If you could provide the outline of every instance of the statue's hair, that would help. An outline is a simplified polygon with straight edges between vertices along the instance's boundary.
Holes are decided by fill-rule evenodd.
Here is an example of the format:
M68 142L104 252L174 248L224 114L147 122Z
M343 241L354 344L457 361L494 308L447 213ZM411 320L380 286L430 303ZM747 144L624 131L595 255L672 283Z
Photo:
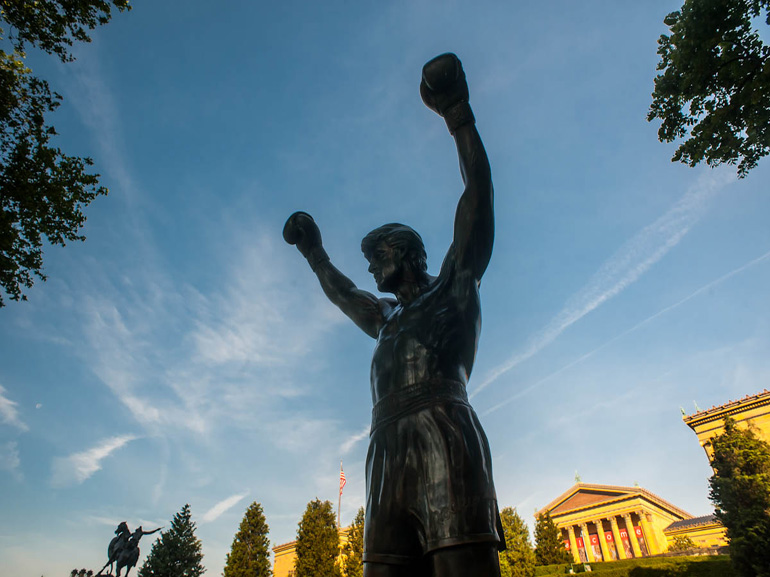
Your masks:
M405 261L409 263L416 272L427 272L427 256L421 236L409 226L397 223L390 223L379 227L366 235L361 242L361 249L368 261L378 245L383 242L393 248L397 248L403 251Z

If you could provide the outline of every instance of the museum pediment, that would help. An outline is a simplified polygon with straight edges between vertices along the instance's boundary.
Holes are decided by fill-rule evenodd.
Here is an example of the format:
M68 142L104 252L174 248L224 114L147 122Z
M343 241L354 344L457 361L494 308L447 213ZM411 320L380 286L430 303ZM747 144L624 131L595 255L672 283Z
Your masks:
M633 495L635 491L626 489L621 487L613 488L593 488L586 486L582 487L576 486L556 500L557 504L554 508L548 507L552 515L556 515L564 512L589 506L593 506L605 502L613 501L625 496Z
M541 514L548 510L552 516L561 515L576 510L599 506L604 503L616 502L635 497L639 498L651 505L667 511L675 517L684 518L691 518L690 514L666 501L654 494L640 487L631 487L578 483L550 503L537 513Z

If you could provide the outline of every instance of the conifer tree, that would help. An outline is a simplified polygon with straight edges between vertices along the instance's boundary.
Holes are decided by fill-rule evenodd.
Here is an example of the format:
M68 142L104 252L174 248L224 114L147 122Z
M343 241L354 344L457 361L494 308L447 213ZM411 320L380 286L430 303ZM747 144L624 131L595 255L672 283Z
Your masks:
M342 570L344 577L363 577L363 535L365 512L362 506L358 511L356 516L352 524L349 529L347 542L342 549L343 560L342 565Z
M268 537L269 529L261 505L255 501L247 509L238 531L235 536L232 544L231 551L227 556L224 571L224 577L268 577L272 574L269 557L269 541Z
M185 504L181 511L174 516L169 531L161 531L161 536L153 545L152 549L138 573L138 577L199 577L206 571L201 562L203 558L201 541L194 535L196 525L191 519L190 504Z
M752 431L738 428L734 420L728 417L725 421L725 432L711 440L713 448L712 466L715 472L710 479L710 499L715 506L715 513L727 530L731 561L738 574L744 577L770 577L770 478L770 445L758 438Z
M536 516L535 533L535 553L536 565L540 566L563 563L569 563L571 559L563 544L561 533L553 521L548 510L544 513Z
M298 527L296 547L295 577L341 577L340 569L336 562L339 554L339 539L333 507L330 501L322 501L315 499L309 503Z
M501 518L507 547L505 551L500 553L500 567L502 577L534 577L535 555L530 539L529 530L514 508L508 507L501 510Z

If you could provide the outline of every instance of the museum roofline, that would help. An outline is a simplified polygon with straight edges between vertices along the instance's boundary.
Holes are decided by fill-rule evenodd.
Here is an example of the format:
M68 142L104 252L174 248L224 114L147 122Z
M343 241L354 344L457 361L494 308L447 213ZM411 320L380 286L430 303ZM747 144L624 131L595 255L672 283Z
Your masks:
M581 483L577 483L572 487L547 505L536 512L536 516L543 514L547 511L551 511L559 505L581 490L614 492L618 494L616 498L610 498L606 501L584 505L567 510L554 515L560 517L578 511L613 502L617 502L631 497L640 496L676 514L686 518L692 518L691 514L667 501L655 494L641 487L635 486L636 487Z
M714 514L713 514L676 521L672 523L663 530L666 531L672 531L693 528L698 526L711 525L713 524L720 525L722 524Z
M285 543L276 545L272 547L272 551L275 553L282 552L285 550L293 548L296 544L297 542L296 540Z
M684 415L682 418L685 423L692 428L696 425L724 418L726 416L764 405L770 405L770 391L763 389L763 391L752 395L748 395L740 399L729 402L719 406L713 406L708 409L698 411L690 415Z

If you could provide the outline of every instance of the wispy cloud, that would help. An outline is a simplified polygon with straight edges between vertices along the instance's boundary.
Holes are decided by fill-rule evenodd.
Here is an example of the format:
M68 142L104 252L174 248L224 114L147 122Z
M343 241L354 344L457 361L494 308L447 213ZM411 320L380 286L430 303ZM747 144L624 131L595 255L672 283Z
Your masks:
M102 441L97 445L85 451L73 454L67 457L56 457L53 463L51 484L56 487L62 487L82 483L102 468L101 462L113 453L138 437L130 435L126 435L108 438Z
M534 356L554 341L569 327L635 282L679 243L705 212L712 197L733 179L732 174L710 171L699 178L696 184L670 209L654 222L643 229L623 245L605 262L584 287L571 297L563 308L546 327L530 338L523 351L518 352L492 370L469 396L473 397L516 366Z
M97 50L84 50L76 48L77 60L62 66L63 84L69 101L76 109L82 121L90 130L95 139L99 152L98 163L105 166L123 195L134 191L133 180L126 165L122 132L119 122L121 116L111 90L105 83Z
M249 494L247 493L237 494L233 495L221 501L216 504L203 514L201 519L203 523L206 523L214 521L227 511L236 505Z
M113 527L117 527L121 521L117 518L107 517L96 515L87 515L83 518L86 522L109 526Z
M585 354L565 365L559 369L485 411L482 415L487 415L500 409L538 388L553 378L576 365L581 363L612 344L648 324L663 315L675 309L738 274L770 258L770 250L762 255L702 286L675 303L664 308L617 335Z
M17 442L13 441L10 441L0 446L0 470L7 471L18 481L22 480L23 476L20 470L20 461Z
M213 222L223 252L216 257L220 287L204 295L195 287L171 277L151 234L141 234L147 227L144 211L151 200L143 198L125 154L124 135L112 90L105 80L97 50L80 54L72 67L62 68L65 89L100 150L97 159L128 204L126 231L134 252L130 261L141 265L121 268L122 278L88 270L80 277L92 279L73 291L78 310L84 314L84 339L74 334L72 341L80 347L79 354L134 418L152 434L162 434L172 428L190 431L202 438L216 422L258 428L257 421L271 421L277 401L300 394L308 379L294 375L311 348L342 318L312 283L298 289L295 282L302 263L295 253L287 264L282 257L289 250L274 227L260 222L244 222L240 215L234 227ZM255 419L255 411L264 413L264 419ZM229 230L226 238L222 238L221 229Z
M340 447L340 454L344 456L360 441L367 438L370 432L370 425L368 424L363 428L359 432L352 435L343 442Z
M23 431L26 431L30 428L20 419L17 407L18 403L9 399L6 395L6 389L0 384L0 417L3 423L17 428Z

